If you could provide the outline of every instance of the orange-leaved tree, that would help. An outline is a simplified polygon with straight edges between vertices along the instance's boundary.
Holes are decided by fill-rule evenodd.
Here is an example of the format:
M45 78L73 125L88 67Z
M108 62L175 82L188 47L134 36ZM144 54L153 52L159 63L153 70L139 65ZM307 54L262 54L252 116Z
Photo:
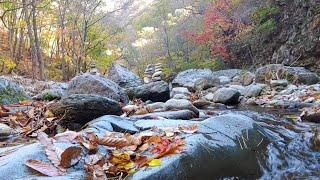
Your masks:
M240 18L241 17L237 15L236 10L239 1L233 0L216 0L209 4L204 15L204 24L203 31L201 32L184 31L183 35L197 44L206 45L210 46L211 52L213 57L222 57L225 59L230 59L232 56L230 52L227 47L228 43L231 40L237 38L240 33L248 27L248 26L241 22Z

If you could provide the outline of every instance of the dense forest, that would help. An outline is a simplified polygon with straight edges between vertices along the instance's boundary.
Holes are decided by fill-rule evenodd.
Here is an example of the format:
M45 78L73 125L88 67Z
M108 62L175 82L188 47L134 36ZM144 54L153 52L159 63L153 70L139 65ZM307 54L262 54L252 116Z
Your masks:
M161 62L165 64L164 72L168 78L176 72L192 68L202 68L221 69L229 67L243 67L248 68L269 62L304 65L316 69L313 62L319 61L318 29L319 23L319 6L317 1L311 1L305 4L298 2L287 3L275 1L227 0L197 0L127 1L111 2L100 0L92 0L84 2L72 0L47 0L39 1L18 0L14 1L2 1L0 11L1 18L0 59L2 73L14 73L41 79L67 80L81 72L86 72L93 63L105 74L113 61L118 61L142 75L144 67L151 63ZM288 11L292 8L297 8L296 12ZM304 45L303 42L307 43L307 47L299 48Z

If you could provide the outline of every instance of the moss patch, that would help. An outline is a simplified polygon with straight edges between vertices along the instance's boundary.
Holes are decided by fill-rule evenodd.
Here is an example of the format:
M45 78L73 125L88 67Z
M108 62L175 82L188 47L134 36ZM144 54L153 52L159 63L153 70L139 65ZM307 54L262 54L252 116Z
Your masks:
M18 92L11 88L7 88L0 90L0 104L8 104L15 103L21 101L26 100L28 99L27 95L23 92Z

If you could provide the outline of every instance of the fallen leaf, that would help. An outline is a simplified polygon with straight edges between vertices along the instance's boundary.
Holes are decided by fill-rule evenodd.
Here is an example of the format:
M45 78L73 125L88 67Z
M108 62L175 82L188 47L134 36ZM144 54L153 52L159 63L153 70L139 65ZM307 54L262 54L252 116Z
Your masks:
M193 125L189 125L179 126L179 130L182 132L190 134L192 134L198 131L199 129L198 125L196 124L191 124Z
M148 162L148 165L151 167L161 166L162 162L160 159L152 159L152 160Z
M118 138L108 137L104 137L102 138L98 138L97 144L112 147L121 148L129 145L128 140L125 138Z
M55 139L56 141L65 142L71 142L75 140L79 135L79 133L74 131L70 131L68 130L62 133L57 134L52 138Z
M148 157L146 156L136 156L134 160L135 164L139 167L138 168L142 167L146 164L148 163Z
M82 156L82 148L74 146L72 146L63 151L61 155L61 160L60 165L65 168L68 168L78 163Z
M150 144L147 143L143 144L140 148L139 146L139 151L143 152L149 149L149 145Z
M158 159L168 155L171 155L181 153L183 150L183 146L185 145L185 141L180 139L173 143L168 146L165 151L162 152L158 154L155 158L156 159Z
M65 173L61 171L52 165L48 163L43 162L38 160L29 160L24 164L27 166L45 175L53 177L57 176L61 176L65 174Z

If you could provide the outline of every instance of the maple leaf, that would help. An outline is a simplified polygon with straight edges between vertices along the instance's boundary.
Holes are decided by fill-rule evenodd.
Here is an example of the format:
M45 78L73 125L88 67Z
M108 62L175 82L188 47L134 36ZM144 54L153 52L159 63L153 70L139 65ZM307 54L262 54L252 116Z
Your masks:
M185 141L181 139L176 140L174 143L173 143L168 146L165 150L165 151L159 153L154 159L158 159L165 156L170 155L181 153L183 150L183 146L185 145Z
M82 148L74 146L68 148L61 153L61 158L60 165L65 168L68 168L78 163L82 156Z
M65 175L65 173L61 171L52 165L48 163L43 162L38 160L26 160L28 161L24 164L27 166L45 175L50 176L52 177Z

